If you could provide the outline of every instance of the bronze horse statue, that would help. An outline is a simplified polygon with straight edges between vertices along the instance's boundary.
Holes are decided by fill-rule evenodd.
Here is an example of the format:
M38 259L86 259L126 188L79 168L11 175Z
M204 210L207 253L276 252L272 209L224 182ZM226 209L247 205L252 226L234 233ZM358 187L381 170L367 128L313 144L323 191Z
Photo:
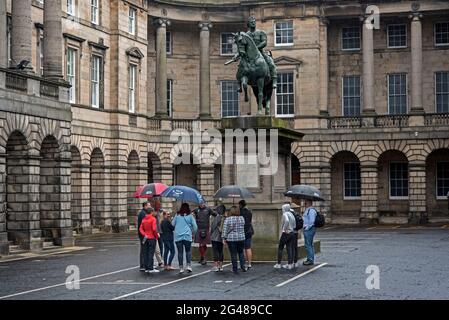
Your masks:
M245 95L245 102L249 101L247 89L248 83L252 88L258 104L258 115L262 114L262 107L265 108L265 114L270 116L270 108L271 98L273 90L272 85L272 80L270 76L269 67L263 56L250 36L244 32L239 32L234 35L234 42L237 46L238 52L236 56L231 60L225 63L226 65L237 60L236 57L240 58L240 62L237 73L237 79L239 82L240 87L239 92L241 92L242 85Z

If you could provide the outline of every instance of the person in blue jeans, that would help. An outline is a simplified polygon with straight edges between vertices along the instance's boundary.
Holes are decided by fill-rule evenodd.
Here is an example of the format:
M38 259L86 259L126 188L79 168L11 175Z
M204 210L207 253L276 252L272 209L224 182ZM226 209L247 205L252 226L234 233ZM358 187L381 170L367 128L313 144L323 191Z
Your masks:
M169 271L174 270L171 265L175 255L174 236L174 227L171 223L170 219L170 215L167 211L163 211L163 219L161 223L160 222L160 227L162 231L161 236L163 243L163 250L164 270Z
M312 201L307 199L304 200L305 209L303 215L303 219L304 223L303 226L304 242L307 255L306 261L305 259L302 265L314 265L314 250L313 241L316 231L315 225L315 220L317 213L316 209L312 205Z
M188 203L183 203L180 209L175 217L172 222L172 224L174 227L174 238L178 252L178 260L180 269L180 273L184 273L184 266L183 262L184 248L186 253L187 272L192 272L191 263L192 256L191 251L191 247L193 239L193 235L197 232L198 228L195 220L192 215Z

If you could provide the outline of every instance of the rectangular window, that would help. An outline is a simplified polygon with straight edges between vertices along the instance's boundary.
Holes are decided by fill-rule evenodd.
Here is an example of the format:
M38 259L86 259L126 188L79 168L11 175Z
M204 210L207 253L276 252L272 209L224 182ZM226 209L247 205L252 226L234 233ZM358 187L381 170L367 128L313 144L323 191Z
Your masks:
M99 12L98 1L100 0L91 0L91 22L98 25L99 23Z
M388 77L388 109L390 115L401 114L407 114L407 74L389 74Z
M172 54L172 33L169 31L167 31L166 34L166 53L168 54Z
M287 73L279 73L278 76L276 94L276 116L294 116L294 81L293 72L289 72Z
M397 24L393 25L388 25L388 47L391 48L406 48L407 46L407 28L405 24Z
M94 55L92 57L91 79L91 106L95 108L99 108L100 106L100 92L101 70L101 66L102 58L98 56Z
M12 61L11 46L11 28L12 24L11 20L11 16L7 16L7 52L8 62L8 66L11 66Z
M75 1L77 0L67 0L67 14L70 15L75 16Z
M39 43L39 59L40 71L40 75L43 76L44 74L44 38L42 33L40 30Z
M437 72L435 75L435 90L436 98L435 96L436 106L436 113L449 113L449 72Z
M168 81L167 79L167 115L170 117L172 117L173 107L173 80L169 79Z
M390 165L390 178L389 176L390 184L390 198L404 198L408 197L408 164L399 162L391 162Z
M293 45L293 22L294 21L290 20L288 21L275 22L275 46L289 45Z
M137 69L136 65L130 64L129 67L129 83L128 87L129 103L129 112L133 113L135 112L136 98L136 73Z
M128 30L129 34L134 35L136 34L136 20L137 10L134 8L130 7L129 9L128 24Z
M220 54L223 55L234 55L236 52L236 48L234 44L234 37L232 33L221 33L220 38Z
M437 179L437 197L447 199L447 198L449 191L449 162L437 162L437 171L436 175Z
M352 116L359 116L361 107L360 80L360 76L343 76L343 93L342 98L343 112L343 116L349 117Z
M361 182L360 163L344 163L344 198L357 198L361 197Z
M441 22L435 24L435 44L436 46L440 46L449 45L449 22Z
M360 26L349 26L347 27L343 27L342 30L342 50L360 50L360 37L361 39L360 30Z
M239 103L240 103L238 90L239 86L237 81L221 81L221 105L222 117L230 117L239 116L240 112L239 111Z
M76 81L76 62L77 50L70 48L68 48L67 53L67 80L71 86L69 93L69 99L70 103L76 103L76 97L77 89L76 91L77 86Z

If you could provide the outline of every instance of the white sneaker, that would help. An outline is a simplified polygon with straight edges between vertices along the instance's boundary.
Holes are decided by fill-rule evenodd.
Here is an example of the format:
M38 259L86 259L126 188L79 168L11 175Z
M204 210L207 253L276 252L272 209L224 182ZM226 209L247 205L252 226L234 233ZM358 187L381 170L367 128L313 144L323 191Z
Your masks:
M187 268L187 272L190 272L188 273L192 272L192 270L191 266L187 266L186 270Z
M298 263L297 261L295 264L294 262L294 267L299 267L300 265L299 261Z
M212 268L213 273L214 272L218 272L219 270L219 268L215 266Z
M159 273L160 271L156 269L152 269L154 270L149 270L149 273Z
M275 264L274 267L276 269L281 269L282 268L281 264Z
M179 273L182 273L180 274L184 273L184 271L183 267L180 267Z

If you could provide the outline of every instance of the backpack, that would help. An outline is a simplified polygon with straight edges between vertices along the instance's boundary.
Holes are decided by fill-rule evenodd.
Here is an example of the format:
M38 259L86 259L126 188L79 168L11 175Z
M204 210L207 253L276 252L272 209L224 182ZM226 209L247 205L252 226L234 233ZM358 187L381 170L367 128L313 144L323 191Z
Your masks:
M298 231L302 229L303 227L303 220L300 214L299 214L292 210L293 215L295 219L296 224L295 231Z
M322 214L317 211L316 212L316 216L314 224L315 227L318 228L323 227L325 224L325 218Z

